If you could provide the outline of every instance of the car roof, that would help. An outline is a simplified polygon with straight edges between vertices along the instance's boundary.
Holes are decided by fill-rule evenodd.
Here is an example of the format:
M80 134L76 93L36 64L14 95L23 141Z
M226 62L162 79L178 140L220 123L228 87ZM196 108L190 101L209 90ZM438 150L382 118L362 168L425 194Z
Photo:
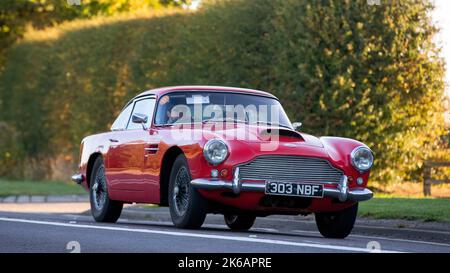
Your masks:
M195 85L186 85L184 86L176 86L164 87L153 89L143 92L136 96L133 100L140 97L150 95L154 95L158 98L168 93L181 91L198 92L210 91L215 92L225 92L236 93L249 94L263 96L278 99L273 95L265 91L250 89L233 87L219 86Z

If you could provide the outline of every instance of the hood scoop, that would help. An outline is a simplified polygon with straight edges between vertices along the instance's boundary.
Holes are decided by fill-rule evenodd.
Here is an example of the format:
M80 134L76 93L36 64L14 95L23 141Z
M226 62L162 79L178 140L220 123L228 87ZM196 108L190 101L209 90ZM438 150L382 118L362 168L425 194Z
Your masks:
M262 130L259 134L261 138L266 139L274 139L278 136L280 139L283 138L292 138L292 141L305 141L305 140L300 133L295 131L283 128L269 128Z

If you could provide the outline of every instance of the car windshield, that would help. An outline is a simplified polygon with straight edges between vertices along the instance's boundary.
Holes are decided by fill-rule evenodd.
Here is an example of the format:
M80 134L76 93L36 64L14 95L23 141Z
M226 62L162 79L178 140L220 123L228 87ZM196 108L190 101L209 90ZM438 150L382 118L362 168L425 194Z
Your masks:
M164 125L206 122L229 122L251 124L260 124L293 128L284 110L277 99L262 96L236 93L212 92L174 92L161 97L158 104L155 120L155 125Z

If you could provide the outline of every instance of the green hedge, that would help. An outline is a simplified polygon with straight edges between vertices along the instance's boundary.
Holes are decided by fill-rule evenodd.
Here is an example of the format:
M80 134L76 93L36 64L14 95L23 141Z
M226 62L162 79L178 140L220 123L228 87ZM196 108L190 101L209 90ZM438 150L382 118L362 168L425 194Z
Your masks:
M436 57L437 51L431 39L435 31L427 17L432 6L421 0L371 6L365 1L317 1L313 4L306 1L281 0L229 1L209 1L197 12L182 11L151 15L133 15L108 19L101 18L71 22L44 32L32 31L8 53L6 69L0 78L1 112L2 118L18 131L27 157L61 154L70 155L76 161L79 143L83 136L107 130L125 102L143 90L161 86L184 84L204 84L238 86L268 90L279 97L292 120L301 120L304 124L303 131L319 135L335 135L355 138L365 142L374 150L377 159L373 178L382 181L417 179L422 163L438 145L439 136L443 134L442 100L444 87L442 60Z

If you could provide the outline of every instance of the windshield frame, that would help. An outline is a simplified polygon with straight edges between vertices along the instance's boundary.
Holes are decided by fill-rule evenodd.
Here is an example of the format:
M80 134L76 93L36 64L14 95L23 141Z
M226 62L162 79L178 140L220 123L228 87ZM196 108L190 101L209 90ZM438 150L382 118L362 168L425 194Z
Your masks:
M234 94L252 96L266 98L272 100L274 100L278 102L281 108L289 123L287 126L283 124L276 124L272 126L278 126L284 128L288 128L294 131L292 123L289 118L284 109L279 99L273 96L267 96L259 94L248 93L244 92L229 91L207 90L196 90L176 90L168 92L157 97L156 103L153 115L152 123L154 127L164 127L176 125L191 125L200 124L204 123L204 120L195 122L185 123L174 123L156 124L156 116L158 112L160 106L159 101L165 96L177 93L193 93L191 94L199 93L199 94L203 93L207 93L230 94ZM242 124L251 125L259 125L256 123L250 123L246 122ZM271 126L269 121L266 125ZM240 121L236 123L241 123Z

